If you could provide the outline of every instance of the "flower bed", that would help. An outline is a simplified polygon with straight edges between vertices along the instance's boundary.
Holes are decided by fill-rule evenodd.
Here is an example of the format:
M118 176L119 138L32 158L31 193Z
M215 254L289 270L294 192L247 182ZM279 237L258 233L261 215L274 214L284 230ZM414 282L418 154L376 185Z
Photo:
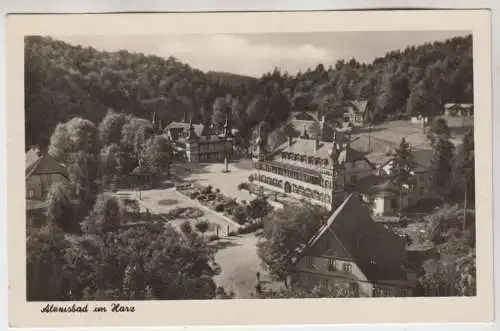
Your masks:
M177 191L194 200L196 200L204 206L233 220L240 225L247 224L250 220L246 212L246 205L237 202L236 199L225 196L217 189L210 186L204 186L197 184L192 184L190 185L181 185L177 186Z

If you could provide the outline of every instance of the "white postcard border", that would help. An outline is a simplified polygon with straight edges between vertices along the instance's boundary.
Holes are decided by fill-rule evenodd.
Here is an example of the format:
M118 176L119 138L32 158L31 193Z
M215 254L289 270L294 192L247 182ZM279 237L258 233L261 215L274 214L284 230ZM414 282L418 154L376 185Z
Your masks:
M139 326L277 324L387 323L489 322L493 319L492 196L492 137L490 13L486 11L386 11L366 12L264 13L156 14L64 15L8 16L7 21L7 114L8 221L9 313L10 325L28 327L69 326ZM474 74L476 161L476 209L478 222L477 235L478 296L474 298L444 298L308 299L269 300L163 301L134 302L137 312L128 314L98 313L62 315L44 315L40 313L43 303L25 303L25 238L24 177L24 169L18 165L24 163L24 100L23 73L24 35L37 34L79 34L134 35L202 33L237 33L370 30L374 31L395 30L471 30L473 35Z

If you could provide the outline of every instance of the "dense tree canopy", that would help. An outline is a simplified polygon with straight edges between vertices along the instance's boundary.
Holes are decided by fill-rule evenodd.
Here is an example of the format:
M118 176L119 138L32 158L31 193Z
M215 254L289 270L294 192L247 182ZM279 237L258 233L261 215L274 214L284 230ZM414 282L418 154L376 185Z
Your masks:
M312 69L292 75L277 69L265 73L258 79L226 73L204 73L172 57L166 59L156 56L126 52L104 52L88 47L74 46L49 38L36 36L26 38L25 48L26 116L26 145L47 146L51 135L57 124L78 116L98 124L106 116L99 129L99 139L104 143L116 143L123 116L108 116L109 108L118 113L150 119L152 111L156 112L163 123L182 119L187 111L194 121L211 124L213 118L220 125L222 108L230 107L237 128L248 138L253 128L263 121L268 121L271 130L281 126L291 110L321 109L327 117L335 116L338 102L351 99L364 99L372 102L374 119L385 119L402 114L434 115L440 112L445 102L471 102L473 97L472 68L472 36L460 37L389 52L372 63L359 63L354 59L338 61L335 66L327 68L322 64L312 64Z
M279 280L285 280L288 274L294 260L297 256L297 250L303 247L318 230L329 213L324 209L308 203L307 203L299 207L289 207L282 209L273 211L264 221L264 229L262 235L262 239L258 245L258 253L265 266L273 277Z

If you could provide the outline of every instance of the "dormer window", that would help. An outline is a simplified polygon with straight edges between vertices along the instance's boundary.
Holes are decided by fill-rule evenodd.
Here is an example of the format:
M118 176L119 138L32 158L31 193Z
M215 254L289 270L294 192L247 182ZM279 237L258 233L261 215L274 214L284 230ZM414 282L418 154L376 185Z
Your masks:
M369 261L370 265L375 265L376 264L376 260L375 257L370 257Z
M352 265L349 263L343 263L343 271L344 273L348 273L348 274L352 273Z
M336 257L332 257L328 259L328 270L332 271L336 270Z

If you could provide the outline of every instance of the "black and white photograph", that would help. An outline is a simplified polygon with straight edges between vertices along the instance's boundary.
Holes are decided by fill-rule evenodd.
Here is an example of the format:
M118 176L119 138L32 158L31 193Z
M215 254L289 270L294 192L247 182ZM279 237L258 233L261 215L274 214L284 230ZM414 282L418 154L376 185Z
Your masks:
M475 42L472 29L427 29L399 30L320 31L233 33L169 33L108 35L79 32L24 35L24 137L25 171L25 188L25 259L15 263L25 264L25 302L38 303L42 313L78 312L78 302L117 302L118 312L135 311L124 301L315 299L349 300L354 306L358 300L477 297L476 242L476 177L476 113L491 110L475 107Z

